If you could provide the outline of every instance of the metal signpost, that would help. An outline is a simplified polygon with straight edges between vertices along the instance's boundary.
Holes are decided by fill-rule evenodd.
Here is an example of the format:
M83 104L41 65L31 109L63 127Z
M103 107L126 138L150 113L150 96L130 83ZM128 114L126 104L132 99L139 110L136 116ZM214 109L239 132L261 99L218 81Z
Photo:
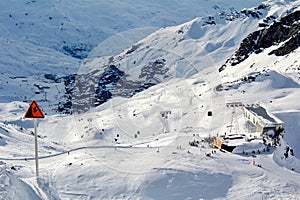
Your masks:
M34 126L35 144L35 154L36 172L36 177L40 176L39 175L38 164L38 151L37 134L37 118L43 118L45 117L43 113L36 102L36 101L33 100L24 116L24 118L32 118L34 121Z

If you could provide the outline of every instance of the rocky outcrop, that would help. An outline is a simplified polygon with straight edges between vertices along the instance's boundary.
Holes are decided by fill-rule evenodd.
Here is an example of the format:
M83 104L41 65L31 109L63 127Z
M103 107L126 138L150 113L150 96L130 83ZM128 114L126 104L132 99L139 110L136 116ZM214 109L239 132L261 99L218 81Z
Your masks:
M238 64L248 58L250 54L255 53L259 53L263 51L263 50L272 46L276 45L279 47L268 54L274 54L277 56L283 56L288 54L296 49L300 46L300 11L296 11L289 14L274 23L268 27L254 32L248 35L241 43L239 48L232 57L227 60L225 64L218 71L223 71L228 64L233 66Z
M62 99L58 106L58 111L64 113L70 114L76 112L76 113L83 112L88 110L92 107L98 106L104 103L113 97L119 96L124 97L130 97L137 93L142 91L156 84L155 83L128 80L126 73L122 71L114 65L107 65L103 71L95 70L85 74L73 74L66 77L62 78L64 83L65 89L64 99ZM157 61L153 63L157 63Z
M61 51L65 54L73 57L78 59L82 59L86 58L88 54L91 50L92 49L91 45L88 45L83 43L67 45L65 41L62 49L58 49Z
M298 48L300 44L300 35L299 33L294 35L293 35L287 42L277 49L272 51L272 52L269 53L271 54L275 54L277 56L283 56L288 54ZM299 27L298 28L299 30Z

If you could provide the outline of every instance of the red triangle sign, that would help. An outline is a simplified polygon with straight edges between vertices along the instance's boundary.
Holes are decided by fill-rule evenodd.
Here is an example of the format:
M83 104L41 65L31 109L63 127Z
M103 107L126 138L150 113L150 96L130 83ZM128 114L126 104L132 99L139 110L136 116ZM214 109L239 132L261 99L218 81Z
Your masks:
M45 117L43 113L39 107L36 101L33 100L31 104L30 105L30 106L25 114L24 118L43 118Z

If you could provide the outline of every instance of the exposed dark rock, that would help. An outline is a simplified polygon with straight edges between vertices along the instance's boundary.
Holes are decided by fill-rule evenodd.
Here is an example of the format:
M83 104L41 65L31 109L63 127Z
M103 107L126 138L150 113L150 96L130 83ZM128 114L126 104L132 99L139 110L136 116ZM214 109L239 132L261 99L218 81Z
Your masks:
M259 23L258 26L261 27L267 27L270 26L266 23Z
M272 15L270 16L269 16L264 19L263 20L264 23L269 24L271 23L269 22L275 22L273 21L277 18L276 17Z
M234 10L231 11L231 13L227 13L223 11L218 14L221 19L225 19L227 21L232 21L243 18L247 17L252 18L259 19L261 18L263 14L263 10L267 10L269 7L269 6L265 4L262 4L258 6L259 7L249 9L245 9L239 12ZM214 24L214 22L210 23L207 24Z
M55 81L57 77L57 75L53 74L45 74L44 76L45 78L50 80Z
M119 70L115 65L109 65L101 75L98 82L98 86L101 87L101 86L113 83L117 83L121 77L125 74L124 72Z
M300 46L300 11L296 11L291 13L284 17L279 21L275 22L270 26L254 32L248 35L241 43L239 48L232 57L227 60L225 65L221 66L219 70L220 71L224 70L227 64L234 65L238 64L248 58L250 54L255 53L257 54L263 51L263 50L272 46L282 44L278 49L272 51L270 54L274 54L277 56L283 56L288 54L296 49ZM274 15L265 20L267 21L274 19Z
M242 10L241 13L245 14L247 16L251 16L251 17L259 19L260 18L259 13L251 10Z
M288 54L295 50L299 47L300 43L300 34L298 34L296 35L291 37L290 40L289 40L279 48L270 52L269 54L272 55L270 54L275 54L277 56L283 56Z
M103 71L96 70L86 74L75 74L62 78L64 79L65 91L64 99L59 103L58 108L59 112L71 114L75 112L82 112L87 111L91 107L99 106L107 101L111 98L117 96L126 97L130 97L156 84L155 83L127 80L126 77L127 76L124 72L120 70L114 65L110 65L105 67ZM150 64L156 66L164 65L164 61L156 61Z
M210 16L209 16L204 23L203 25L202 23L202 26L209 25L216 25L216 23L214 17Z
M91 50L91 46L90 48L87 44L79 43L81 44L64 45L62 48L63 53L67 55L71 56L75 58L82 59L86 58L88 54Z
M126 53L126 54L130 54L135 51L135 50L139 48L140 45L134 45L130 48L132 49L129 49Z
M146 65L143 67L140 75L139 78L144 79L148 82L156 83L160 83L162 81L155 77L158 75L166 75L166 74L169 70L168 66L167 68L166 65L166 60L162 59L160 59L153 62L151 62Z

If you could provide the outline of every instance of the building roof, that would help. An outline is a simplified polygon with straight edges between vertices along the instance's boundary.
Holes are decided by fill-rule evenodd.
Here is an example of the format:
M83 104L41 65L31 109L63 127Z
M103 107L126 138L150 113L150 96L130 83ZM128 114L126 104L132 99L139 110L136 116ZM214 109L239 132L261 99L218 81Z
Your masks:
M271 124L282 124L283 122L274 116L270 116L270 115L266 110L266 109L258 105L254 106L245 106L245 108L259 117L263 119L263 121L266 121L267 119L267 125L268 123Z
M254 113L258 115L259 116L263 117L263 118L268 120L269 121L273 123L276 123L276 120L269 115L265 109L266 108L264 108L260 106L251 107L249 106L250 107L245 107L245 108Z

